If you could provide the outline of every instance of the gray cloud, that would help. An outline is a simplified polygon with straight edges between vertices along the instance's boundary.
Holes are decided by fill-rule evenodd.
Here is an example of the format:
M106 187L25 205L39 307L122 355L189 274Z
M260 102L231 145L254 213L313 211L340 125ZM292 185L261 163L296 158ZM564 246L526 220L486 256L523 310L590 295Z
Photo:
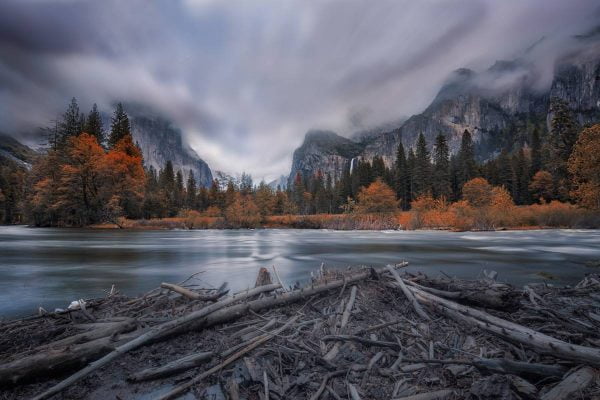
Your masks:
M427 1L382 1L348 0L247 2L242 0L124 1L111 0L97 1L4 0L0 5L0 129L30 140L34 128L57 116L72 96L76 96L85 110L95 101L106 110L116 100L147 104L173 119L185 131L188 141L213 168L231 172L248 171L258 178L271 178L288 171L293 149L301 143L305 131L314 127L332 129L344 134L401 119L426 107L450 72L460 67L483 70L499 59L527 58L540 74L536 86L546 86L556 58L573 45L570 37L597 24L599 14L595 0L532 0L527 2L483 0ZM527 48L544 36L544 40L525 54Z

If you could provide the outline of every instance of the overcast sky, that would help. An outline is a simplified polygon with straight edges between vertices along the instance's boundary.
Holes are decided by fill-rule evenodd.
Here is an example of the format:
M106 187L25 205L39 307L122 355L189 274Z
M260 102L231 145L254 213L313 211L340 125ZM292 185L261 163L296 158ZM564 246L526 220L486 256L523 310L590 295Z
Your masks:
M172 119L185 132L188 142L213 169L251 173L256 180L289 173L292 154L310 128L332 129L343 135L419 113L426 107L450 72L464 66L479 70L486 68L496 60L517 58L529 46L545 36L538 56L541 69L551 70L553 59L569 45L568 37L586 30L600 20L598 0L492 0L420 1L232 0L125 0L79 1L61 0L1 0L0 5L0 130L28 140L28 135L63 111L72 95L86 112L94 101L107 112L115 100L146 103Z

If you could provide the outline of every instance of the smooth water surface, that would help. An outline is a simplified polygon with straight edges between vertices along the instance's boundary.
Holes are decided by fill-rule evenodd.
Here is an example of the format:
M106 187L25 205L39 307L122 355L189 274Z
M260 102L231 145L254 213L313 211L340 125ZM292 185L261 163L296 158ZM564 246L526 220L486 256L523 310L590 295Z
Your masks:
M252 286L259 267L275 265L285 284L308 280L310 272L324 263L328 267L342 268L359 265L379 266L404 260L409 261L412 269L436 275L443 271L450 275L467 278L479 277L483 269L497 270L500 280L522 285L528 282L545 280L537 273L546 272L556 277L554 284L574 284L594 269L584 266L585 261L600 259L600 230L553 230L457 233L441 231L338 231L316 230L209 230L187 231L140 231L32 228L21 226L0 226L0 317L35 313L39 305L50 311L57 307L65 308L72 300L102 296L114 285L124 294L137 295L156 287L162 282L180 282L197 271L206 271L200 276L203 287L218 286L226 280L234 291Z

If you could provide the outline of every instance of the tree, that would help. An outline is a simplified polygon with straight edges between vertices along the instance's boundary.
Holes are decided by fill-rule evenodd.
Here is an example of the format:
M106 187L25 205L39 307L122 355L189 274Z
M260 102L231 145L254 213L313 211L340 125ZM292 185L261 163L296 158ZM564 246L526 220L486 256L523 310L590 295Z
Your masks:
M528 204L530 201L529 197L530 167L529 162L522 148L515 154L514 154L511 162L512 168L512 196L516 204Z
M66 221L70 225L85 225L99 221L100 212L104 202L99 192L102 187L101 176L101 171L105 155L103 149L97 142L95 136L84 134L70 138L68 150L68 162L62 166L60 184L55 206L63 211Z
M449 149L446 138L441 132L436 138L434 149L433 193L436 198L443 197L447 199L451 196L450 164Z
M562 200L567 200L571 186L568 171L567 163L577 139L579 128L571 113L566 102L555 97L551 102L550 111L553 115L551 123L550 136L550 148L551 156L548 167L555 180L555 188L557 197Z
M529 185L529 190L534 200L535 200L541 203L549 201L553 199L554 189L553 184L554 184L552 175L549 172L542 170L536 172L531 181Z
M462 190L463 198L465 200L470 204L475 207L484 207L490 205L492 198L492 186L485 179L481 178L475 178L465 183Z
M194 175L193 170L190 170L186 186L186 208L193 209L197 208L197 184Z
M100 114L95 103L89 113L85 122L85 127L84 131L90 135L94 136L96 139L98 144L102 145L105 141L103 125Z
M397 211L398 207L398 201L395 192L386 184L380 179L377 180L365 188L361 189L358 195L358 200L357 211L360 213L387 213Z
M254 228L259 225L261 218L260 211L250 195L243 195L240 193L236 193L236 198L232 204L225 210L225 219L229 226L233 228Z
M123 138L131 133L131 129L129 120L128 116L125 111L123 106L120 102L116 105L111 122L111 129L110 136L108 142L109 148L113 147Z
M541 143L539 131L537 126L535 126L532 133L531 140L531 172L532 176L542 169L542 162Z
M475 160L474 149L470 132L465 130L462 137L460 149L458 153L458 174L459 186L461 187L468 181L474 178L477 174L477 165Z
M253 189L253 181L251 175L247 174L243 172L240 179L240 192L245 195L251 194L251 193Z
M396 160L394 168L395 184L396 195L403 209L409 209L411 200L409 189L411 172L408 167L407 161L404 148L402 143L400 140L396 153Z
M62 120L59 124L60 138L60 142L63 148L67 144L70 138L78 135L82 132L81 117L79 107L77 101L75 97L73 97L66 111L62 116Z
M109 198L112 204L118 204L119 209L123 210L124 217L133 218L139 218L141 215L146 178L142 162L142 155L139 147L134 144L131 135L126 135L114 145L114 147L105 155L102 171L106 181L102 187L108 194L103 198Z
M573 175L574 188L572 192L573 197L582 205L588 208L598 210L600 209L600 124L596 124L583 130L579 136L574 146L573 151L568 161L568 171Z
M255 193L255 204L257 205L260 215L264 217L265 216L274 214L275 204L276 200L272 190L264 181L261 181Z
M416 147L415 162L413 173L413 196L418 197L424 194L432 192L432 176L431 169L430 154L427 148L427 143L423 134L421 133L418 138Z

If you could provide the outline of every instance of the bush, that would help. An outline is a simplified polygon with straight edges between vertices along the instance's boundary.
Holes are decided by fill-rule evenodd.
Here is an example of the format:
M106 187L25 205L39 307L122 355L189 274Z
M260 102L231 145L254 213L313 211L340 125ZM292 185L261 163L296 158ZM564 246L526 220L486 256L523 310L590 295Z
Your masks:
M225 222L229 228L255 228L259 226L261 220L261 216L258 208L252 199L252 197L248 195L242 195L238 193L233 203L225 210Z

